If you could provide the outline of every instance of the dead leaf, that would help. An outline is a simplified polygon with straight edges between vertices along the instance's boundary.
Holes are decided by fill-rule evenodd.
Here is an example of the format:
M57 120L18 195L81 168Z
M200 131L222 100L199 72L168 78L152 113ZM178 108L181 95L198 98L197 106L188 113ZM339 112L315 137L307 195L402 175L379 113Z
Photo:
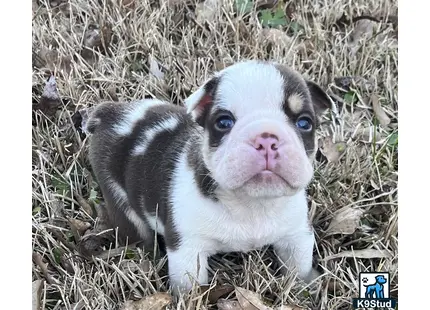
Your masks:
M47 265L49 265L48 264L44 262L42 257L39 253L35 252L33 252L32 257L33 262L39 267L44 277L48 284L58 284L56 280L50 276Z
M278 4L279 0L256 0L255 2L256 8L257 10L270 9L274 8L277 4Z
M98 47L101 45L101 33L99 29L96 25L89 25L87 30L85 31L83 40L83 44L84 46L89 48Z
M104 248L111 248L111 246L114 242L114 236L106 234L101 235L93 233L89 233L84 235L81 239L78 244L78 251L85 257L90 258L94 255L95 256L99 256L103 259L106 257L102 255L104 252ZM115 251L115 249L108 251L109 252ZM110 257L114 256L111 252Z
M74 193L75 197L79 204L82 208L88 215L92 217L94 216L94 212L93 209L89 203L79 194L75 191Z
M40 0L32 0L32 9L33 17L32 15L33 20L36 16L46 16L47 13L48 15L48 10L47 6L43 5L41 5Z
M354 55L357 51L359 48L359 44L361 40L367 40L373 35L375 27L379 24L378 23L370 19L361 19L354 23L354 30L352 31L350 36L349 45L351 49L351 53Z
M59 250L58 252L60 260L60 264L67 272L71 274L75 274L76 270L74 269L70 259L70 256L66 256L66 254L63 250Z
M287 35L287 33L279 29L273 28L266 28L262 29L262 34L265 39L270 42L276 45L280 45L284 47L289 47L293 45L294 43L293 39Z
M91 226L91 224L87 222L84 222L80 220L72 218L69 218L68 220L70 224L72 231L75 235L76 231L79 235L78 234L78 239L80 239L80 237L84 235L84 234ZM76 239L76 236L75 237Z
M147 260L145 260L140 264L141 270L145 273L146 273L150 272L152 264L151 261Z
M123 7L131 10L135 9L136 3L136 1L134 0L120 0L121 7L122 5Z
M351 44L355 44L362 38L369 38L373 33L374 29L378 24L378 23L372 20L368 19L362 19L357 21L354 25L354 29L351 34Z
M323 139L320 148L321 153L326 157L329 162L337 162L346 149L346 143L342 142L333 143L332 138L333 137L328 136Z
M72 56L61 56L58 51L45 48L42 47L38 53L33 53L33 66L37 68L44 69L54 72L58 69L65 72L70 72L72 65L71 66L72 60Z
M211 304L215 304L221 297L234 291L234 286L227 284L223 284L225 285L216 285L215 287L211 288L208 294L208 299ZM206 292L211 287L209 286L201 286L202 292Z
M110 85L106 90L107 93L110 98L110 100L118 102L119 101L118 97L116 93L117 90L115 85Z
M50 6L54 14L61 13L65 14L68 18L70 14L70 6L67 0L50 0Z
M125 302L125 303L121 309L122 310L161 310L165 309L167 305L169 305L172 301L172 296L166 293L157 293L152 295L151 295L137 301L129 301Z
M239 303L243 310L270 310L271 308L266 306L262 301L260 298L259 294L256 293L236 286L235 292Z
M39 7L38 1L36 0L32 0L32 7L33 17L34 15L37 11Z
M94 66L98 59L98 55L92 49L84 47L80 53L83 59L87 62L90 67Z
M106 23L102 25L101 30L101 43L102 43L101 47L106 51L108 48L111 42L112 36L112 28L111 24L107 23Z
M47 115L51 115L55 114L56 110L61 106L61 99L57 89L57 84L54 76L52 75L51 75L46 84L43 91L39 104L39 109Z
M294 1L289 1L287 6L285 10L286 11L286 15L289 19L293 19L296 12L297 11L296 4Z
M214 21L218 12L222 2L219 0L204 0L206 1L197 4L196 7L195 11L196 17L197 22L201 23L210 22Z
M374 113L377 118L379 122L382 126L387 126L389 123L390 125L390 119L382 108L380 104L380 102L377 96L378 95L372 94L371 96L371 100Z
M326 232L327 235L340 234L350 234L354 233L358 226L359 226L361 217L364 212L363 210L359 209L348 208L336 213L329 226Z
M214 63L214 67L215 71L220 71L228 66L229 65L226 65L223 61L215 60Z
M277 307L273 310L303 310L303 308L297 306L287 305L283 305L278 307Z
M373 188L377 190L380 190L380 188L378 184L372 179L370 179L370 183ZM381 211L383 211L382 209ZM381 214L383 214L382 212Z
M243 310L238 301L233 300L219 299L217 302L217 308L220 310Z
M105 51L108 49L112 36L112 28L110 24L105 24L100 27L94 24L90 24L84 33L83 38L83 48L82 55L87 61L92 60L96 57L92 51L92 49L97 48L102 49L100 50Z
M398 37L398 16L396 15L390 15L388 18L388 22L389 20L392 24L393 30L393 36L397 41Z
M164 74L161 70L159 65L155 58L151 55L149 55L148 58L149 66L149 70L151 74L158 78L162 79L164 78Z
M37 310L41 309L41 296L43 284L43 280L37 280L32 282L32 310Z
M32 64L33 68L41 68L45 66L46 65L46 61L41 55L42 49L40 52L36 52L33 47L32 56Z
M361 258L365 259L380 258L387 258L391 257L391 255L387 250L365 249L364 250L348 251L344 251L340 253L328 256L323 259L326 261L338 258L349 257Z
M327 284L328 292L333 293L340 290L341 292L343 285L344 284L338 281L333 278L328 278L327 280Z

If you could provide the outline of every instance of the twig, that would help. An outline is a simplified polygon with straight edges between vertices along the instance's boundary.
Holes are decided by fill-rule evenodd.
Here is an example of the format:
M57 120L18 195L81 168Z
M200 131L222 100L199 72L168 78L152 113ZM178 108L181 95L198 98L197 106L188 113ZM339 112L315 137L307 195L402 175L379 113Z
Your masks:
M35 252L33 252L32 257L33 261L41 270L44 277L49 284L57 284L57 282L50 276L47 268L47 264L44 263L42 257L39 253Z

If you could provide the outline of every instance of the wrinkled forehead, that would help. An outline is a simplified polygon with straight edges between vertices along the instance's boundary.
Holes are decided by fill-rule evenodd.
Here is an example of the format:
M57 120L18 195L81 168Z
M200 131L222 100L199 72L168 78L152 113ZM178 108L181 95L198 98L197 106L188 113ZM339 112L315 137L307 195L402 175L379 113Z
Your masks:
M295 109L294 114L304 110L312 110L308 91L305 82L301 76L285 67L264 63L245 63L230 67L221 72L219 76L219 82L216 94L216 108L230 111L238 118L251 113L257 113L261 111L285 112L287 114L291 114L285 109L290 107L292 102Z

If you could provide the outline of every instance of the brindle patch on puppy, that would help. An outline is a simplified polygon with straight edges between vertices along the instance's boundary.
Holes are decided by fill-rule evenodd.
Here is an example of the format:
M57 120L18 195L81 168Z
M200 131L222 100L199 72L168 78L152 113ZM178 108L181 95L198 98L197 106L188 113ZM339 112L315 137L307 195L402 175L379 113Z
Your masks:
M308 221L305 189L313 177L312 163L316 148L315 135L319 115L329 107L329 98L319 86L302 78L299 74L284 66L270 62L246 61L231 66L217 73L186 100L186 109L156 100L144 100L128 104L104 104L97 107L88 123L88 129L92 134L90 148L90 160L106 201L111 221L124 238L131 240L149 240L155 230L164 237L168 256L169 278L174 289L190 289L194 278L201 284L208 284L207 259L212 254L229 251L247 251L271 244L288 270L295 269L303 280L313 280L312 257L314 237Z

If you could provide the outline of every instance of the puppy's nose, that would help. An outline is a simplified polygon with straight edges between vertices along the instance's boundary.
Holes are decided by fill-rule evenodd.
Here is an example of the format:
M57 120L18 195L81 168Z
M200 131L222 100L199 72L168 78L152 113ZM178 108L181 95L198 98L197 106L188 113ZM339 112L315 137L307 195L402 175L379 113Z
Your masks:
M277 136L272 134L267 133L263 133L256 138L254 142L254 146L256 150L260 151L261 153L266 154L275 153L277 150L279 146L279 140Z

